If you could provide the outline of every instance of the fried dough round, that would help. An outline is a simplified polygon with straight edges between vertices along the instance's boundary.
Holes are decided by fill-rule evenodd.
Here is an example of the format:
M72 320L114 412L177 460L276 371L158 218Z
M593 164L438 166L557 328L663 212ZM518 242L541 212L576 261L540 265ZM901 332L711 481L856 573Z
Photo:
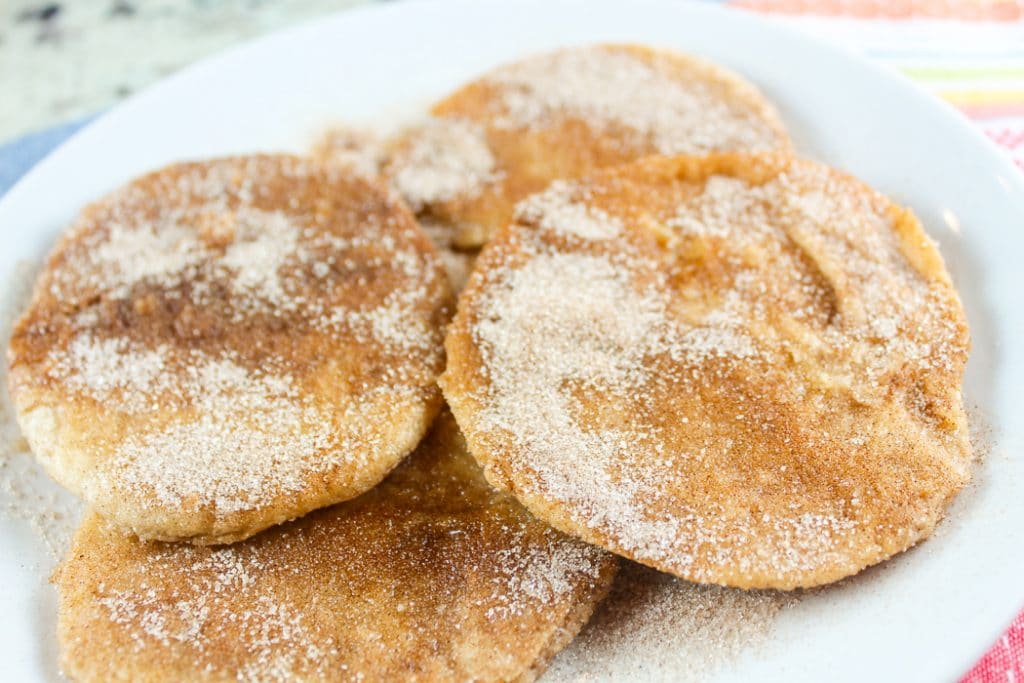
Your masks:
M653 158L572 183L559 183L520 204L518 219L485 248L461 298L446 340L448 363L441 385L471 448L492 484L513 491L534 514L566 532L645 564L696 582L742 587L791 589L833 582L900 552L930 534L948 502L970 477L970 453L960 387L970 341L962 307L939 253L912 213L846 175L815 163L774 155L717 154L704 157Z
M419 442L442 403L435 379L443 367L443 328L451 309L450 290L437 252L396 195L350 173L286 156L254 156L176 165L140 178L85 209L51 254L26 313L16 325L9 349L11 388L20 424L34 452L56 480L82 496L105 517L143 537L209 543L234 541L309 511L359 495L381 481Z
M386 142L372 132L364 129L347 127L337 127L329 130L317 141L310 151L312 157L321 163L343 166L368 176L380 179L381 167L386 157ZM457 249L453 243L455 232L451 227L426 217L421 217L421 225L437 248L444 264L453 292L458 293L464 287L479 249ZM410 133L405 135L408 142Z
M559 50L498 67L432 106L432 119L391 141L382 170L418 214L452 227L456 247L477 248L510 220L515 202L546 187L551 180L577 178L596 169L632 161L651 154L697 154L715 151L760 151L789 149L789 139L772 105L750 83L724 68L676 51L631 45L593 45Z
M139 541L107 526L95 514L84 523L55 579L60 593L59 635L62 669L76 681L367 680L445 680L506 681L534 679L580 629L610 586L617 564L612 555L561 534L532 517L510 495L491 489L468 452L451 416L445 410L424 443L378 487L359 498L315 513L237 544L218 548Z

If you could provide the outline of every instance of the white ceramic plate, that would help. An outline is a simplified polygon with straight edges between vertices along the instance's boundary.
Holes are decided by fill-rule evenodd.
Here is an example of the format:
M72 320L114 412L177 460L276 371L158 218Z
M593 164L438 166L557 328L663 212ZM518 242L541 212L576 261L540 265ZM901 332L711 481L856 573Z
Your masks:
M352 11L242 46L191 68L142 93L90 125L37 166L0 203L0 283L8 283L18 261L40 259L80 206L137 174L175 160L257 150L302 150L329 121L372 121L429 100L492 65L530 51L592 41L637 41L683 48L726 64L758 83L778 105L802 152L850 171L915 209L939 243L966 305L975 342L966 380L967 401L995 444L970 487L957 500L936 536L920 547L850 581L808 597L778 618L770 641L715 674L722 680L938 681L956 679L986 650L1024 602L1024 415L1019 388L1024 384L1024 177L957 114L900 78L756 17L677 1L539 0L512 3L459 0L452 2L411 2ZM48 561L42 544L27 524L4 515L0 529L0 680L24 681L55 678L54 598L44 576Z

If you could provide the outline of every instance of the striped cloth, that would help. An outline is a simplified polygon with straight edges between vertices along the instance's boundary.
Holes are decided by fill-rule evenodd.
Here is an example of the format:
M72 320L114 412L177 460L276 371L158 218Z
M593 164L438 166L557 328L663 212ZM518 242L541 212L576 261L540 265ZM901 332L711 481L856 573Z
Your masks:
M826 40L843 46L904 74L962 111L1024 171L1024 0L727 0L727 5L768 14ZM1012 624L977 664L961 678L960 683L1024 683L1024 611L1020 612Z
M859 52L870 59L900 72L958 108L1007 153L1020 168L1024 170L1024 0L731 0L726 4L771 15L829 41Z

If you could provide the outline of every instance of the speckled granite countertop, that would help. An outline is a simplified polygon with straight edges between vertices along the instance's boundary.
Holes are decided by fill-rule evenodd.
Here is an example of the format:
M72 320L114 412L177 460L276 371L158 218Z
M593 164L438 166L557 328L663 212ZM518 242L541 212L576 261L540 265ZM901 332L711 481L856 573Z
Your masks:
M362 4L364 0L0 0L0 143L20 135L98 111L180 67L241 40L320 15Z

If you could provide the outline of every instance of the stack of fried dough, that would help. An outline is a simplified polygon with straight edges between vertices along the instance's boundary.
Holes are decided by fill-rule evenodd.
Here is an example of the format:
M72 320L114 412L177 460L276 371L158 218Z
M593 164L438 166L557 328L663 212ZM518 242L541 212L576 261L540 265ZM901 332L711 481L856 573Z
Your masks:
M787 591L832 583L897 554L930 535L972 464L960 389L970 341L962 307L938 251L913 214L844 172L796 156L775 107L753 86L720 66L670 50L628 44L567 48L498 67L436 102L421 122L382 138L336 130L307 156L259 155L183 162L139 177L86 208L54 247L9 344L10 388L23 432L46 471L90 506L58 573L60 668L75 681L370 680L533 681L578 633L612 585L621 557L697 584Z

